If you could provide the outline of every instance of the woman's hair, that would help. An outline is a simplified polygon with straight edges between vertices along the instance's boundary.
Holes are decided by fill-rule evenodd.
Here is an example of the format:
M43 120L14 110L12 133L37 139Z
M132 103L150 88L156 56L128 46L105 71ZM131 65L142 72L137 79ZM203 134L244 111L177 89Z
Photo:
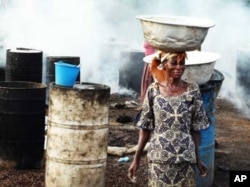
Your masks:
M164 65L168 60L176 57L177 62L179 62L186 58L187 57L186 52L169 52L169 53L162 51L157 51L151 62L150 71L152 75L156 81L161 82L165 80L170 81L171 83L172 79L169 76L166 68L168 67L164 67Z

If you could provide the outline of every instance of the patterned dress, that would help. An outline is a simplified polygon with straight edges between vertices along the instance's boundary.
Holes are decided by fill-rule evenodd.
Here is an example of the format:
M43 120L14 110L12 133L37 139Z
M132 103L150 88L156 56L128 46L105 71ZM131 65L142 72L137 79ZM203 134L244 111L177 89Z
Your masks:
M191 135L191 131L198 131L207 128L209 125L209 121L203 108L201 94L198 85L190 82L185 92L178 96L169 97L160 95L158 83L152 83L148 89L142 106L142 110L140 119L137 123L137 127L152 131L150 140L150 144L147 155L149 160L149 186L163 187L174 186L181 186L186 187L191 186L195 186L195 175L193 167L194 163L196 163L195 145Z

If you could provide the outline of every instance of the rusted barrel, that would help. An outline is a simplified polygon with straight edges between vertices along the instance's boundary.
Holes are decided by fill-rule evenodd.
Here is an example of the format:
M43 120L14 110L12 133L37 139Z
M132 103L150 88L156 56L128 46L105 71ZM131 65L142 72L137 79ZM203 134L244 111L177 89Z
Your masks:
M43 68L42 60L43 52L39 50L27 49L20 48L16 49L7 49L6 60L5 81L21 81L36 82L41 83L42 81L42 66Z
M11 81L9 82L0 82L0 167L8 168L27 169L32 169L39 168L42 166L44 159L44 139L45 131L44 133L45 123L45 97L46 85L40 83L17 81L18 82Z
M66 63L72 64L75 65L79 65L80 63L80 57L76 56L47 56L46 59L46 83L47 87L46 94L46 104L50 103L49 102L48 100L49 96L49 92L50 84L51 82L55 82L55 62L62 61ZM80 76L79 74L76 81L80 82Z
M108 117L110 93L110 89L108 86L96 84L88 83L75 84L73 88L61 87L51 83L50 86L48 122L46 157L45 180L45 186L49 187L56 186L92 187L105 187L105 173L107 160L108 128Z

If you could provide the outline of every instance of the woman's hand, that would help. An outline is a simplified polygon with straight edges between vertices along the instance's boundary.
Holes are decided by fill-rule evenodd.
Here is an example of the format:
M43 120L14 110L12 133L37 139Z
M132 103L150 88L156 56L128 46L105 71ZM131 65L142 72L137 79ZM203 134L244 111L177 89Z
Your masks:
M138 161L134 159L130 166L128 170L128 176L131 181L131 182L136 183L136 171L138 170L139 166L139 161Z
M198 166L196 167L200 170L199 171L200 176L205 177L208 175L208 169L203 162L199 161L198 161L196 165Z
M140 129L139 134L138 146L133 160L128 170L128 177L130 178L131 182L136 183L136 179L135 174L139 167L140 160L141 154L142 153L144 148L146 144L149 139L151 131L147 130Z
M200 173L200 176L204 177L207 176L208 172L208 169L205 165L200 159L199 151L200 133L199 131L191 131L191 134L193 138L195 144L195 148L196 160L197 160L196 164L198 169Z

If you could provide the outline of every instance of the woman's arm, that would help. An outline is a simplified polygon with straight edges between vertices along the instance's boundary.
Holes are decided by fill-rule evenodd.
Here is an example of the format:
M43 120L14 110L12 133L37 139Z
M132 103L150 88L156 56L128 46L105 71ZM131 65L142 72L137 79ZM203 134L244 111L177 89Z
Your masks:
M145 146L149 139L151 131L142 129L140 129L139 133L139 137L138 142L137 149L132 162L128 170L128 172L129 178L133 179L135 176L136 171L138 170L140 161L141 155Z
M136 126L140 128L138 141L136 153L135 154L132 162L128 170L128 175L130 179L134 180L136 171L138 170L140 161L141 155L146 144L149 140L150 136L152 130L154 130L154 122L153 103L153 82L147 89L147 90L143 103L139 121L136 124Z
M199 152L200 136L200 132L198 131L191 131L191 134L193 138L195 146L196 162L196 164L200 172L201 177L202 176L206 176L208 172L208 170L204 164L202 162L200 158Z

